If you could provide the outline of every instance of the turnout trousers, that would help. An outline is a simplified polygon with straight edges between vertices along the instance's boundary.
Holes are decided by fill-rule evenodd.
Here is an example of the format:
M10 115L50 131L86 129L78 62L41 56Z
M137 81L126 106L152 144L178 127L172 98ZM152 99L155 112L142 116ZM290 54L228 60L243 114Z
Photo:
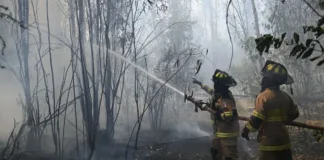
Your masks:
M238 137L220 138L219 138L215 136L213 139L211 151L212 156L213 160L222 160L222 157L226 158L224 159L227 160L237 160L238 158L238 152L237 145Z
M276 151L259 151L259 160L293 160L292 155L291 149L286 149L288 150Z

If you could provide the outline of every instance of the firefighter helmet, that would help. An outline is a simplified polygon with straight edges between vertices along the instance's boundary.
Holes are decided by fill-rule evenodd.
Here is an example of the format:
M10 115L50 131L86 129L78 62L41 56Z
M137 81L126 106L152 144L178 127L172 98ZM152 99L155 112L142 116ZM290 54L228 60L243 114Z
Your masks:
M237 85L237 83L229 74L224 71L222 71L218 69L216 69L215 73L213 75L212 79L214 83L218 83L228 86L228 87L232 87Z
M268 77L273 79L281 84L292 84L294 82L293 78L289 75L287 70L286 67L279 63L273 61L267 60L261 72L262 76L264 77Z

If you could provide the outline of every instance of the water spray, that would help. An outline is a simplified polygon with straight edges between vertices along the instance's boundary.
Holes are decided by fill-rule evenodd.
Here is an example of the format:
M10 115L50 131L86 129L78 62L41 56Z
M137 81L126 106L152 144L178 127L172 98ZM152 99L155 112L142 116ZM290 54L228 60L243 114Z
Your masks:
M165 86L171 89L175 92L183 96L185 96L185 93L181 91L167 83L166 82L166 81L161 79L157 77L153 74L149 72L143 68L135 64L125 57L121 55L121 54L111 50L107 50L110 51L108 52L114 55L115 57L119 58L128 63L134 67L138 69L152 78L157 81L161 83L161 84L165 84Z
M143 68L135 64L125 57L120 54L120 53L110 50L107 50L116 57L119 58L128 63L134 67L138 69L149 76L155 80L159 82L163 85L163 84L167 87L171 89L175 92L181 95L182 96L184 96L184 101L185 103L187 99L189 101L193 103L193 93L192 91L191 95L187 95L186 93L179 90L171 85L167 83L166 82L166 81L161 79L157 77L153 74L149 72ZM195 112L198 112L198 108L196 106L195 108ZM195 97L199 99L205 99L202 97ZM199 103L204 104L206 104L207 103L201 102Z
M149 72L143 68L135 64L125 57L120 54L120 53L110 50L107 50L116 57L119 58L128 63L134 67L138 69L149 76L163 85L164 83L165 85L165 86L171 89L175 92L181 95L182 97L183 95L185 99L189 99L188 98L193 96L193 92L189 97L186 93L179 90L173 86L167 83L166 82L166 81L161 79L157 77L153 74ZM204 98L195 97L199 99L203 99ZM197 112L198 110L196 107L195 111Z
M141 67L135 64L125 57L121 55L121 54L111 50L107 50L116 57L121 59L126 62L127 62L134 67L138 69L149 76L155 80L159 82L163 85L163 84L167 87L171 89L175 92L181 95L182 97L183 95L186 103L186 99L187 100L191 102L194 103L195 99L193 99L193 93L192 91L191 95L187 95L187 94L181 91L167 83L166 81L161 79L157 77L153 74L148 72L148 71ZM195 110L195 112L198 112L198 109L196 105ZM204 104L206 104L207 103L201 102L199 103Z

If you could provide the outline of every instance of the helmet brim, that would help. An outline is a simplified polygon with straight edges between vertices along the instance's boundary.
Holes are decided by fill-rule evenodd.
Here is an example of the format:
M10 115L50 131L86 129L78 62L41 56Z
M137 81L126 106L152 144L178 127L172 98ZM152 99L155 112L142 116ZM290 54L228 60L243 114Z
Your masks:
M288 73L287 78L287 79L285 83L283 84L290 84L294 83L294 81L292 77L292 75L291 77Z
M233 87L237 85L237 83L232 77L230 83L224 84L230 87Z
M287 78L287 80L282 84L284 84L288 85L294 83L294 81L292 77L292 75L291 77L288 73ZM272 75L272 73L269 73L261 72L261 74L263 77L267 77L267 76L271 77Z
M236 80L231 77L229 81L223 82L221 82L222 84L229 87L233 87L237 85L237 82L235 81ZM214 82L213 78L212 81Z

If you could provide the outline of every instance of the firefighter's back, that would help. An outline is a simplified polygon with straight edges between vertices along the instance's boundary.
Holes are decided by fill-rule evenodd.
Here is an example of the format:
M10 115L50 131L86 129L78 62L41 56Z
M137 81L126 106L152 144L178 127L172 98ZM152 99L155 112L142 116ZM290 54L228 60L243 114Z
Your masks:
M291 145L290 140L289 134L285 124L293 112L295 106L288 94L287 95L284 91L278 90L267 89L259 95L259 100L255 103L263 103L263 111L265 118L261 128L261 134L259 150L264 151L261 157L271 157L271 155L279 155L277 154L271 154L271 152L290 152ZM282 155L290 155L286 153ZM275 157L271 159L276 159Z

